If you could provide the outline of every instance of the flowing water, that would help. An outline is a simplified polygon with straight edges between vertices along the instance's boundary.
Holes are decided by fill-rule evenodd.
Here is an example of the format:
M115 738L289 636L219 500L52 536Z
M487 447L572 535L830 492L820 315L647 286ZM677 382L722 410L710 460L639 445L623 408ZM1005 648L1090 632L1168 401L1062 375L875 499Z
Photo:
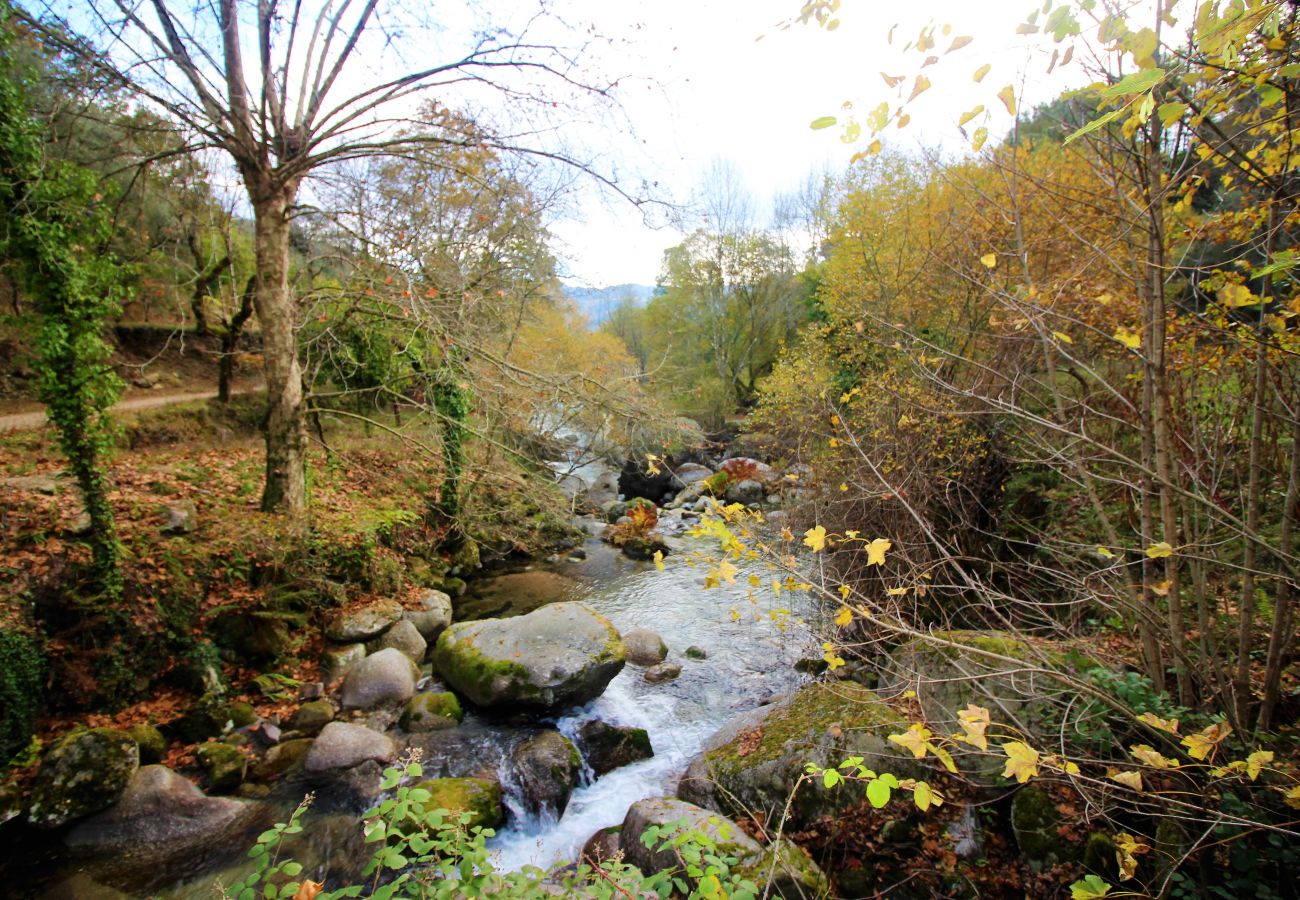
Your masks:
M502 869L550 864L575 858L585 840L598 829L621 822L629 805L639 799L671 793L681 772L713 733L733 714L759 706L800 683L793 662L809 653L813 642L798 621L802 609L779 610L767 591L754 591L769 598L752 603L744 569L733 584L704 590L705 567L687 564L692 551L709 552L707 543L682 535L683 523L668 518L663 524L673 551L661 572L651 563L631 561L593 537L585 543L586 559L569 558L481 582L464 601L480 615L513 615L554 600L581 600L610 619L620 631L646 627L660 634L670 650L669 659L682 665L680 678L656 685L643 680L644 670L629 664L594 702L568 711L553 724L571 738L588 718L647 729L656 755L592 780L589 771L559 820L526 814L509 768L509 749L537 727L493 721L471 712L462 727L425 738L425 772L436 777L471 774L467 759L480 768L498 768L505 788L511 818L490 844ZM30 869L40 871L40 889L23 895L40 896L49 885L63 883L66 897L70 876L116 886L133 896L212 897L216 878L229 884L247 870L244 854L256 831L215 839L203 858L189 858L173 871L140 871L124 860L83 864L64 859L56 846L34 847ZM331 799L325 794L309 814L307 831L290 852L308 866L305 873L337 885L340 878L356 878L368 852L359 838L359 806ZM272 798L268 816L285 820L305 789L301 784L284 784ZM685 658L684 651L692 644L708 653L703 660ZM604 526L589 520L584 523L592 535ZM71 896L90 895L73 886Z

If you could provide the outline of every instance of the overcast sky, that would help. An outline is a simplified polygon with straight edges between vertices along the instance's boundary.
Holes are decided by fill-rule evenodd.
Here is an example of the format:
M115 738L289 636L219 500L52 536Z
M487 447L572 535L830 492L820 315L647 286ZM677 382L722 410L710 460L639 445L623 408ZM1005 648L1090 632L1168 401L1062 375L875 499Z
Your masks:
M914 76L925 57L902 49L929 21L952 24L951 36L970 35L975 41L925 70L934 86L918 100L908 129L888 131L885 143L913 149L921 141L959 152L958 116L980 102L996 109L987 123L993 135L1005 132L1012 122L994 96L1001 87L1012 82L1030 105L1051 98L1067 84L1085 80L1076 67L1046 79L1047 53L1041 44L1014 34L1034 5L1024 0L920 0L890 4L846 0L836 32L798 24L784 31L775 26L798 12L799 0L662 0L640 3L611 3L606 0L555 0L551 6L574 22L589 22L597 32L621 41L601 65L643 77L629 79L619 95L635 127L635 145L624 134L593 131L577 140L604 142L624 160L623 175L639 172L658 183L663 195L684 202L712 159L731 160L760 203L768 204L776 192L792 190L814 169L842 170L862 144L846 145L835 128L813 132L808 125L817 116L838 114L845 99L864 110L894 95L879 73ZM565 258L565 280L595 287L625 282L654 284L664 249L679 242L681 235L671 228L647 229L635 207L585 198L569 221L557 222L553 229ZM986 61L994 67L980 85L970 75ZM949 46L941 36L935 54ZM886 37L897 22L892 47Z

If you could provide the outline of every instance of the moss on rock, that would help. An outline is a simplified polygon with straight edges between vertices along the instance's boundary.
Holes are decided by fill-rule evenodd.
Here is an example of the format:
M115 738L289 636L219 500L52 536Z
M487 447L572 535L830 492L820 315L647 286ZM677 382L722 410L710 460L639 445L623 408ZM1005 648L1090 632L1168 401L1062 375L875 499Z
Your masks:
M407 732L423 732L456 727L463 719L463 711L456 696L449 692L425 692L416 695L408 702L402 713L399 724Z
M54 828L109 807L122 795L139 766L139 749L135 740L126 732L104 728L71 733L56 742L45 755L35 781L28 816L30 823L41 828Z
M504 821L501 786L497 782L482 778L467 777L434 779L419 783L417 787L427 790L431 794L425 806L430 811L441 809L455 816L465 813L471 814L466 827L496 828Z
M1061 817L1049 795L1042 789L1032 786L1021 788L1012 800L1011 813L1012 829L1022 855L1033 870L1037 871L1069 860L1071 856L1070 848L1058 833Z
M161 761L166 751L166 740L160 731L152 725L140 723L129 727L128 732L138 745L140 762L144 764L153 764Z
M196 757L208 777L209 791L214 794L229 793L235 791L243 781L247 773L248 758L235 747L224 743L214 742L201 745L196 752Z

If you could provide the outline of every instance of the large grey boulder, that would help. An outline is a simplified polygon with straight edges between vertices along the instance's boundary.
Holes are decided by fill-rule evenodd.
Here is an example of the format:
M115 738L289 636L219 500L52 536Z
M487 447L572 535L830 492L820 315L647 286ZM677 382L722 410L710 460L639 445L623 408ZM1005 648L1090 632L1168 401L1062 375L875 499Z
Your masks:
M385 735L361 725L334 721L327 724L312 744L304 763L304 768L307 772L318 773L351 768L367 761L385 764L395 760L397 749L395 742Z
M207 796L188 780L163 765L141 767L133 776L117 805L79 824L64 839L70 848L90 852L109 852L162 858L198 845L219 844L221 835L244 825L258 812L258 805L247 801Z
M699 805L740 816L762 815L769 823L781 820L788 798L809 763L832 768L850 756L863 756L865 766L879 773L889 772L900 779L925 776L925 767L908 752L887 740L889 734L906 732L908 722L870 691L851 682L811 683L770 705L733 718L720 729L688 767L678 787L678 796ZM865 785L851 782L826 791L818 784L804 783L791 802L788 828L804 827L824 816L832 816L865 799Z
M338 611L327 620L324 630L325 635L329 640L340 643L352 643L366 641L377 637L402 618L404 610L400 603L391 599L378 599L357 608Z
M728 502L752 506L760 503L764 500L765 492L762 483L753 479L747 479L738 482L730 483L726 491L726 498Z
M38 828L56 828L109 807L120 798L139 767L139 752L137 742L126 732L100 728L71 734L57 741L44 755L34 785L27 819Z
M705 466L695 463L688 463L681 464L675 471L677 478L685 485L690 485L704 480L710 477L714 474L712 470Z
M365 658L366 654L365 645L360 643L352 643L328 647L323 651L321 658L321 668L324 676L328 681L344 676L352 667Z
M350 669L344 682L341 698L342 705L346 708L370 709L377 706L404 703L413 696L419 675L419 669L406 654L395 648L387 648L365 658Z
M390 648L398 650L417 663L423 660L427 650L427 642L415 625L408 619L403 619L391 627L378 638L368 643L367 648L371 654Z
M423 592L417 599L419 609L406 611L405 617L419 632L426 642L433 643L443 631L452 623L452 603L449 595L441 591L430 589Z
M661 636L657 633L648 629L638 628L622 633L622 639L627 651L627 661L635 665L642 666L652 666L664 661L669 651Z
M546 606L525 615L507 619L489 619L452 625L439 638L433 656L435 667L455 689L482 707L512 706L547 711L590 701L600 695L625 664L626 650L617 631L608 620L578 602L564 602Z
M521 743L515 750L512 757L526 807L533 813L549 813L557 818L563 814L573 790L577 787L581 776L581 758L572 742L555 730L548 730Z

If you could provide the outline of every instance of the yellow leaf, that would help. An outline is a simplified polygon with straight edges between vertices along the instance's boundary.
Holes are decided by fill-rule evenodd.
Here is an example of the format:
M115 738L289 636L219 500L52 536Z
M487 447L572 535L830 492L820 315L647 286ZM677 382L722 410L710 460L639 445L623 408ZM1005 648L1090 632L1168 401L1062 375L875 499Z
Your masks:
M825 642L822 646L824 650L823 658L827 663L830 670L833 671L846 664L844 659L836 654L833 645Z
M1262 302L1262 298L1255 295L1245 286L1238 284L1227 284L1217 292L1219 301L1229 308L1236 308L1255 305Z
M876 155L882 150L882 142L878 139L874 139L868 147L867 150L868 155Z
M1198 760L1206 760L1223 740L1232 732L1232 727L1221 722L1208 726L1200 732L1196 734L1189 735L1183 739L1182 744L1188 748L1188 754Z
M1067 334L1057 331L1053 331L1052 335L1059 341L1066 344L1072 344L1073 342L1072 338Z
M888 588L886 592L888 596L902 596L907 594L910 589L906 587L896 587L892 588Z
M739 610L733 607L730 612L730 617L732 621L739 621L741 617Z
M664 557L661 550L656 550L653 556L653 560L657 570L660 571L664 571Z
M853 618L852 610L846 606L842 606L839 611L834 620L835 625L843 627L850 624Z
M762 583L762 579L756 574L750 574L747 579L749 585L754 588L760 587Z
M1138 792L1143 792L1143 787L1141 773L1134 770L1127 770L1123 771L1115 770L1110 770L1107 777L1116 782Z
M839 592L842 598L847 599L851 592L851 588L846 584L841 584L838 589Z
M931 805L938 806L941 802L940 798L933 791L927 783L923 782L917 782L913 790L914 801L917 807L923 812L928 810Z
M1031 778L1038 776L1039 753L1035 750L1022 742L1014 741L1000 745L1008 759L1004 767L1003 777L1016 779L1021 784L1027 783Z
M658 475L661 471L657 464L659 459L656 455L647 453L646 456L646 474L652 476Z
M1104 546L1097 546L1095 551L1099 557L1106 559L1112 559L1117 555Z
M815 553L820 552L825 548L826 542L826 530L823 526L819 525L805 532L803 542L807 546Z
M892 548L892 542L886 539L878 538L870 542L866 547L868 556L867 565L883 565L885 561L885 554Z
M1122 832L1115 835L1113 840L1116 850L1117 861L1119 865L1121 881L1131 879L1135 874L1138 862L1135 856L1150 852L1150 847L1141 843L1131 835Z
M989 709L970 704L966 708L958 712L959 723L964 732L960 739L982 750L987 750L988 745L985 733L991 722Z
M1289 807L1296 808L1300 808L1300 785L1297 785L1284 792L1284 801Z
M1247 773L1250 780L1255 781L1261 773L1264 767L1273 762L1275 754L1271 751L1257 750L1249 755L1246 761Z
M909 103L930 87L931 83L927 77L923 74L918 74L915 80L913 88L908 98Z
M739 571L736 566L725 559L719 563L717 574L720 579L727 583L734 583L735 578Z
M888 736L888 740L910 751L916 759L921 759L926 755L927 749L932 733L929 729L918 723L913 723L907 731L901 734L892 734Z
M992 269L996 267L997 263L997 255L994 253L988 253L980 258L981 263L988 269Z
M1173 555L1173 549L1171 545L1165 541L1161 541L1146 548L1145 552L1148 557L1152 559L1166 558Z
M782 540L785 542L791 542L794 540L794 536L792 532L787 526L783 526L782 531Z
M1136 716L1137 721L1141 722L1159 730L1172 734L1177 734L1179 726L1179 720L1175 719L1166 720L1154 715L1153 713L1147 712L1140 715Z
M1130 755L1139 762L1154 768L1162 769L1179 767L1179 761L1166 757L1148 745L1135 745L1130 748Z
M984 64L974 72L972 77L974 82L978 83L982 81L984 77L988 74L991 69L991 64Z
M1114 339L1120 342L1131 349L1136 350L1141 348L1141 334L1137 331L1131 330L1125 326L1119 326L1113 335Z
M832 426L839 426L841 419L836 415L831 415L830 422Z
M999 91L997 95L1004 105L1010 115L1015 116L1017 108L1014 89L1013 85L1006 85Z
M963 114L959 119L958 123L959 127L963 127L969 122L983 112L985 108L981 103Z
M971 43L974 39L970 36L956 36L952 41L949 47L945 52L945 55L961 49Z

